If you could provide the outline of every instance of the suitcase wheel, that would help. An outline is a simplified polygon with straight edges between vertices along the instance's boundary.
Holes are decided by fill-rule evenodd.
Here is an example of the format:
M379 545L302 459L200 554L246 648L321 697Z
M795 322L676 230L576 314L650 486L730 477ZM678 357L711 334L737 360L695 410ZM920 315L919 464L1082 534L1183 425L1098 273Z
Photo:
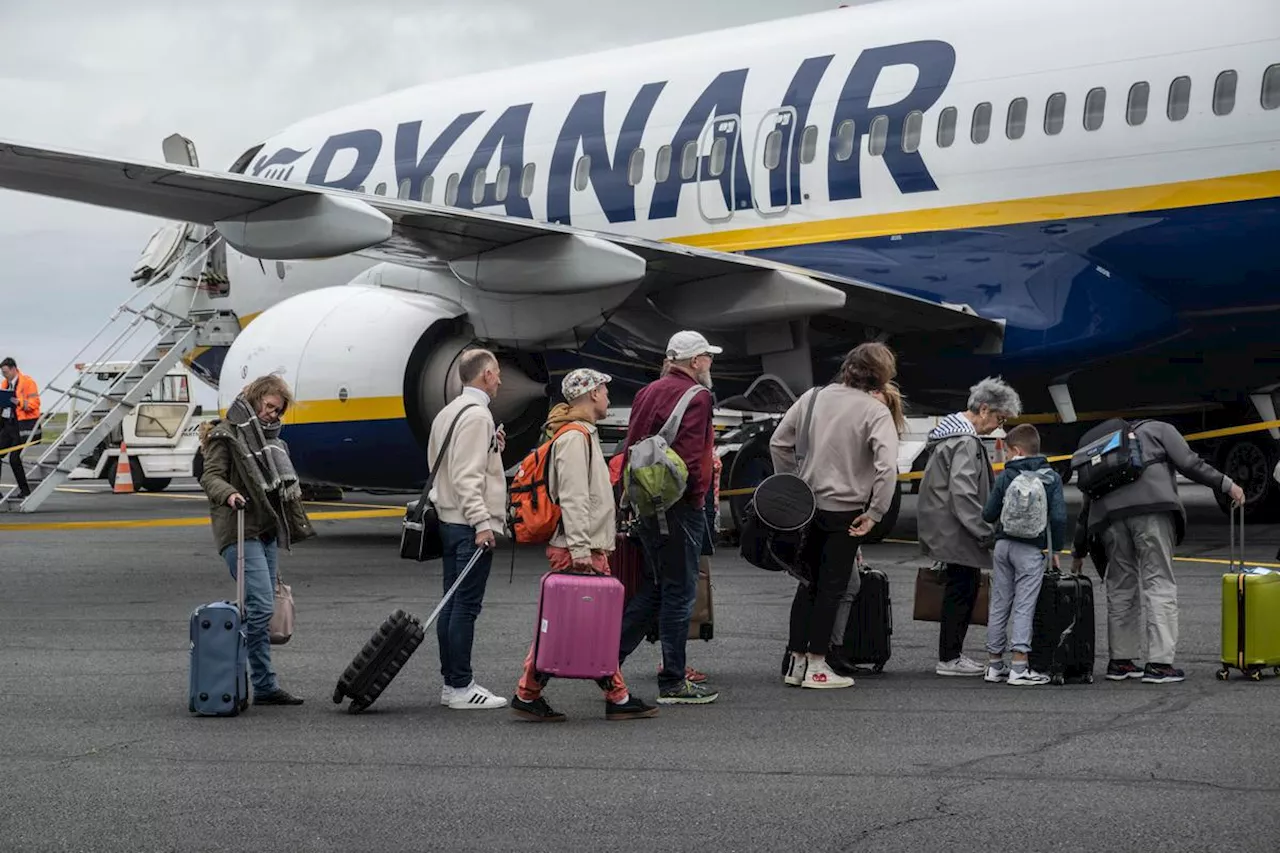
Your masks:
M1081 677L1081 684L1092 684L1094 681L1094 679L1092 671L1086 671Z
M884 669L884 662L873 664L873 672L877 674L881 674Z
M1273 674L1277 676L1280 676L1280 666L1276 666L1278 667L1273 667Z
M1216 675L1218 680L1225 681L1229 680L1230 675L1229 668L1225 667L1217 671Z
M341 682L340 681L335 688L332 699L335 704L339 704L342 702L345 695L345 691Z
M1050 679L1050 683L1053 685L1060 686L1065 684L1065 679L1064 675L1060 674L1053 674Z
M1261 680L1262 673L1260 669L1254 669L1248 674L1251 681L1255 681L1256 682Z

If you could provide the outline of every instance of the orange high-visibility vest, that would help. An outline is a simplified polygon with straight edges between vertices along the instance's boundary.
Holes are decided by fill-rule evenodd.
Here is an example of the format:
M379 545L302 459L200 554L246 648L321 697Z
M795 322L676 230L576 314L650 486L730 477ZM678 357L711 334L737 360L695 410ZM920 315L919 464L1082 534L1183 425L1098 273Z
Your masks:
M40 416L40 399L35 381L27 375L19 373L17 378L14 399L14 418L20 422L37 420ZM0 379L0 390L10 390L10 381L6 379Z

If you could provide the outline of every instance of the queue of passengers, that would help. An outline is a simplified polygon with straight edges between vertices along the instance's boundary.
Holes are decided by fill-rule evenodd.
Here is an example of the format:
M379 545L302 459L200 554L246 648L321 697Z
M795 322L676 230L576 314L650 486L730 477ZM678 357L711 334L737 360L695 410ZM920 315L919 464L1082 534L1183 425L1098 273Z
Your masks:
M822 689L853 686L852 667L833 653L832 638L842 636L836 613L858 593L858 545L889 509L897 483L898 441L906 426L894 352L883 343L865 343L849 351L834 382L805 392L785 414L770 443L776 471L797 473L813 491L818 508L801 558L812 582L798 585L791 609L785 684ZM930 455L921 485L917 515L921 553L942 564L946 580L935 671L938 676L976 676L1017 685L1042 685L1048 678L1027 666L1032 619L1048 536L1022 540L1004 535L999 522L1003 488L981 439L1022 413L1019 394L1001 379L989 377L972 386L966 410L947 415L928 435ZM721 350L696 331L681 331L669 340L662 376L637 392L622 452L656 433L683 406L671 447L689 471L685 497L659 517L639 517L639 536L650 576L623 613L618 673L599 682L610 721L651 717L659 710L631 692L620 670L656 618L662 654L657 700L659 705L708 704L720 694L686 665L688 625L696 594L699 559L709 535L707 507L715 471L711 367ZM458 359L463 392L434 418L427 453L434 459L450 427L454 436L438 466L434 494L444 545L442 590L448 590L476 551L484 552L436 621L443 705L456 710L511 709L518 717L538 721L563 721L544 696L547 680L533 669L531 649L510 702L475 681L471 660L476 621L482 609L496 537L506 532L507 484L502 462L506 439L488 409L501 387L501 366L491 351L472 348ZM1186 519L1171 470L1243 502L1241 488L1199 458L1169 424L1149 420L1136 426L1150 463L1137 481L1085 506L1077 526L1073 570L1090 553L1106 560L1108 680L1182 681L1184 672L1173 667L1179 626L1171 550L1182 538ZM200 481L210 501L215 543L234 578L236 562L235 510L248 504L245 553L247 634L255 704L301 705L302 699L281 687L272 668L269 635L279 548L313 535L279 426L293 397L278 376L264 376L247 385L221 422L201 435L206 462ZM545 438L560 433L550 471L564 521L545 550L551 569L609 574L619 510L596 426L609 410L608 375L585 368L571 371L560 385L564 400L550 411ZM982 571L994 568L985 664L972 660L963 651ZM1045 469L1035 427L1020 425L1006 436L1014 456L1005 471ZM1064 543L1066 515L1060 479L1049 481L1051 542ZM806 422L810 452L797 461L797 432ZM1149 651L1145 666L1138 665L1143 610Z

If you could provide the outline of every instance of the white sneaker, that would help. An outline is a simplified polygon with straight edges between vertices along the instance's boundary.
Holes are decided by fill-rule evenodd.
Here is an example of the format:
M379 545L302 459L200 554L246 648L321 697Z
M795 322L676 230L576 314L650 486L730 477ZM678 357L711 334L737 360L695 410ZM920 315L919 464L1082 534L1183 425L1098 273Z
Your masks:
M507 706L508 702L506 698L496 696L474 681L467 688L455 689L452 699L448 703L448 708L456 710L493 709L499 709Z
M807 667L807 655L791 652L787 671L784 677L784 684L791 686L800 686L805 679Z
M1024 670L1011 672L1008 679L1008 684L1018 686L1036 686L1046 684L1050 681L1050 677L1045 674L1037 672L1028 668Z
M938 676L982 676L986 669L980 664L962 655L954 660L945 662L938 662L935 671Z
M985 670L984 681L993 683L1008 680L1011 669L1008 663L1002 660L997 662L989 662Z
M456 690L447 684L442 687L440 702L441 705L448 706L456 693Z
M807 661L806 670L801 686L807 688L828 689L850 687L854 685L854 679L836 674L827 664L824 659L820 661Z

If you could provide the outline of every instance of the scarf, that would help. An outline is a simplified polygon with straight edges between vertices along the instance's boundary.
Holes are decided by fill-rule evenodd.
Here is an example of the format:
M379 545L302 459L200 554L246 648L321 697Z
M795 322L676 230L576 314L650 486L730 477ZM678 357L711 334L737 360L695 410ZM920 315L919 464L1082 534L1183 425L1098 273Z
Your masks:
M590 413L586 407L574 408L566 403L558 403L549 413L548 418L544 425L544 438L550 440L560 428L569 423L576 422L592 423Z
M268 496L275 495L280 498L282 510L285 503L301 502L301 488L287 451L279 436L282 424L263 425L244 396L238 396L228 408L226 420L232 429L237 449L248 463L247 468L258 484ZM282 514L277 516L279 538L287 550L291 539L287 520ZM270 509L275 514L276 510L274 506Z
M942 439L959 435L977 435L976 431L971 422L961 412L945 416L934 429L927 435L928 441L937 441Z

